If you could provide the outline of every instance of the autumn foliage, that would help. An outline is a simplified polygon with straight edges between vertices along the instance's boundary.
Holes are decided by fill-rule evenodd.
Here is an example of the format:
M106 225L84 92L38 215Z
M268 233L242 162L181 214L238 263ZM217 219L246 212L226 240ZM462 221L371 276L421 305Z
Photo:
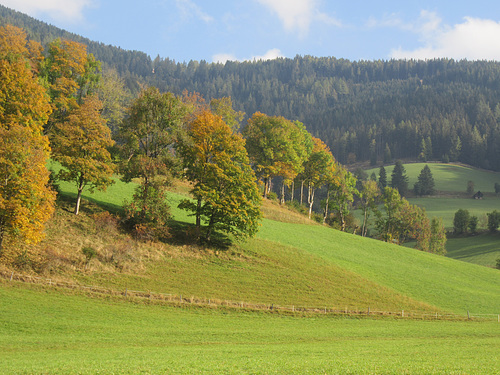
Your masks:
M44 224L52 214L55 195L48 186L49 175L46 166L50 150L48 139L43 134L43 126L47 122L51 109L48 97L36 74L42 58L36 45L27 42L25 33L15 27L7 26L0 29L0 137L1 141L0 146L0 256L4 263L13 263L20 254L15 251L6 251L2 246L4 238L8 235L11 240L21 240L26 243L37 243L43 238Z

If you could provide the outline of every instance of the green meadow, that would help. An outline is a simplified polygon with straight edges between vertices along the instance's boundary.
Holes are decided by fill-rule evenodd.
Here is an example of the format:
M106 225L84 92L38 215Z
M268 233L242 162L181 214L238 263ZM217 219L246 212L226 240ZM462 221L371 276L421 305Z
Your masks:
M421 170L427 164L430 168L436 184L435 185L436 190L443 192L448 192L465 193L467 188L468 181L473 181L475 190L479 190L485 193L494 193L494 183L500 183L500 172L495 172L478 169L463 165L450 163L450 164L431 162L433 163L415 163L403 164L409 179L409 188L412 189L417 180ZM395 166L385 166L388 182L390 182L392 170ZM366 171L369 177L373 171L378 176L379 168L373 168Z
M479 260L479 250L464 249L452 240L450 253L456 260L345 233L312 222L275 204L266 203L264 209L266 217L256 238L219 247L199 247L189 243L191 217L176 208L188 186L174 186L169 196L172 212L173 237L164 243L138 243L118 229L98 221L95 215L103 208L119 212L123 201L131 198L135 185L118 181L105 192L85 193L80 216L71 215L73 188L70 184L60 183L64 198L48 230L48 237L42 245L52 253L54 263L45 276L82 284L107 287L118 291L133 290L282 306L329 308L425 314L426 319L294 312L261 311L171 303L162 304L130 297L89 294L78 290L60 289L0 279L0 365L4 374L200 374L271 374L490 374L499 372L500 334L500 274L497 270L472 263L490 263L490 259ZM83 246L93 246L99 256L86 264L81 250ZM453 313L456 317L443 320L434 320L435 315ZM486 237L480 241L485 247L498 238ZM476 259L467 260L474 251Z
M149 305L118 300L95 299L2 281L0 287L0 358L3 374L283 374L493 374L499 372L500 324L495 321L434 321L352 318L343 318L331 316L294 316L251 312Z

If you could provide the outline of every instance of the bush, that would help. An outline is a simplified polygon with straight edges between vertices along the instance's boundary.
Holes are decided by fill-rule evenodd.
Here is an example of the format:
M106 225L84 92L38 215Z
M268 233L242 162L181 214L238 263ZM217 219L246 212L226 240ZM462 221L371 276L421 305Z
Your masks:
M500 224L500 212L499 212L495 210L492 212L487 214L488 218L488 228L490 232L494 232L499 228Z
M468 227L470 231L470 232L475 234L477 231L478 223L479 221L477 216L471 216L468 223Z
M455 213L453 225L454 225L454 230L455 234L458 234L467 233L468 225L469 225L470 217L468 210L460 209Z
M82 253L85 255L86 259L86 263L89 263L91 259L92 259L97 256L97 251L93 248L89 246L86 246L82 248Z
M166 201L165 189L161 186L150 184L147 189L142 185L139 186L134 194L132 203L125 202L124 207L126 215L125 224L132 232L138 240L147 241L152 241L164 239L169 237L168 221L170 218L170 208Z

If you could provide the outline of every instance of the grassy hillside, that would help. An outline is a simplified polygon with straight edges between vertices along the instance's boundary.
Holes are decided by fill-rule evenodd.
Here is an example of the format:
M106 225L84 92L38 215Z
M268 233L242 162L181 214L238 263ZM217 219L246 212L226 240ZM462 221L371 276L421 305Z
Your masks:
M59 212L60 220L51 227L51 236L48 240L55 258L59 261L60 269L84 284L95 283L116 288L153 291L205 297L289 305L359 307L390 311L407 310L430 310L441 309L463 314L468 310L478 313L497 313L500 309L500 296L497 286L500 282L500 275L497 271L409 249L339 232L323 226L307 224L308 220L269 203L265 205L266 216L279 219L287 216L287 222L265 219L257 238L225 249L202 249L189 245L190 230L186 225L194 220L176 207L188 187L181 184L173 189L178 192L169 194L177 232L169 244L143 244L132 242L116 228L103 226L98 216L90 212L78 219L64 210ZM112 198L105 195L85 194L86 199L107 205L129 199L134 187L118 181L108 192ZM83 246L94 246L99 256L83 268L84 257L81 251ZM84 269L74 274L72 268L64 265L81 262L77 269ZM68 189L63 183L61 189Z
M489 233L483 233L483 234L467 237L449 238L446 245L447 251L447 256L454 259L486 266L495 266L498 259L500 259L500 233L491 234Z
M32 285L0 279L0 361L4 374L187 373L252 373L259 374L278 373L381 374L422 373L433 374L452 373L491 374L499 371L497 358L500 325L489 316L489 321L446 321L337 317L330 315L284 314L215 308L157 305L152 302L108 296L91 298L83 292ZM461 314L498 314L500 310L500 271L340 232L311 222L270 202L264 205L266 217L257 238L225 248L198 247L191 244L189 224L193 219L175 207L189 187L183 184L175 185L169 196L174 218L172 238L166 243L144 243L135 241L120 229L116 218L103 213L102 207L118 211L122 201L131 197L135 185L118 182L105 193L85 194L80 216L72 215L71 185L62 184L63 199L47 231L49 236L39 247L50 255L42 273L54 279L71 279L80 283L107 286L118 290L129 289L281 305L339 307L392 311L453 312ZM93 247L98 255L87 262L82 252L84 245Z
M305 317L208 309L178 308L127 302L122 300L93 299L80 295L70 295L38 287L0 281L0 361L3 374L155 374L164 373L201 374L263 374L276 373L299 374L358 374L362 373L379 374L497 374L500 326L497 322L434 321L340 318L325 316Z
M427 164L431 170L433 176L436 183L435 187L437 191L460 193L466 193L467 181L474 181L475 191L479 190L485 193L494 193L494 183L500 183L500 172L493 172L474 168L458 164L430 163L411 163L409 164L404 164L407 176L409 177L409 188L412 189L417 180L421 170ZM393 166L387 166L385 167L389 183L390 182ZM374 171L378 177L379 168L375 168L365 171L370 175Z

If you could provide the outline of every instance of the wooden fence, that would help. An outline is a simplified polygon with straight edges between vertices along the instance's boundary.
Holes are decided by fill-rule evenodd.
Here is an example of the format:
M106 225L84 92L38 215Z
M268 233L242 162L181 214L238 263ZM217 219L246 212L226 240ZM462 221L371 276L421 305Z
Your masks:
M318 307L289 305L285 306L273 304L255 303L220 299L202 298L191 296L187 297L179 294L161 293L149 291L140 291L128 289L120 290L96 286L92 286L22 274L11 271L0 270L0 277L7 280L27 283L47 285L51 287L85 291L84 292L92 294L113 296L121 298L146 300L152 303L163 303L179 305L186 304L214 308L226 308L280 312L296 314L323 314L353 316L382 316L400 318L435 320L497 320L500 324L500 314L479 314L467 312L463 315L438 312L433 313L409 311L402 310L393 312L372 310L370 307L364 308L340 307Z

